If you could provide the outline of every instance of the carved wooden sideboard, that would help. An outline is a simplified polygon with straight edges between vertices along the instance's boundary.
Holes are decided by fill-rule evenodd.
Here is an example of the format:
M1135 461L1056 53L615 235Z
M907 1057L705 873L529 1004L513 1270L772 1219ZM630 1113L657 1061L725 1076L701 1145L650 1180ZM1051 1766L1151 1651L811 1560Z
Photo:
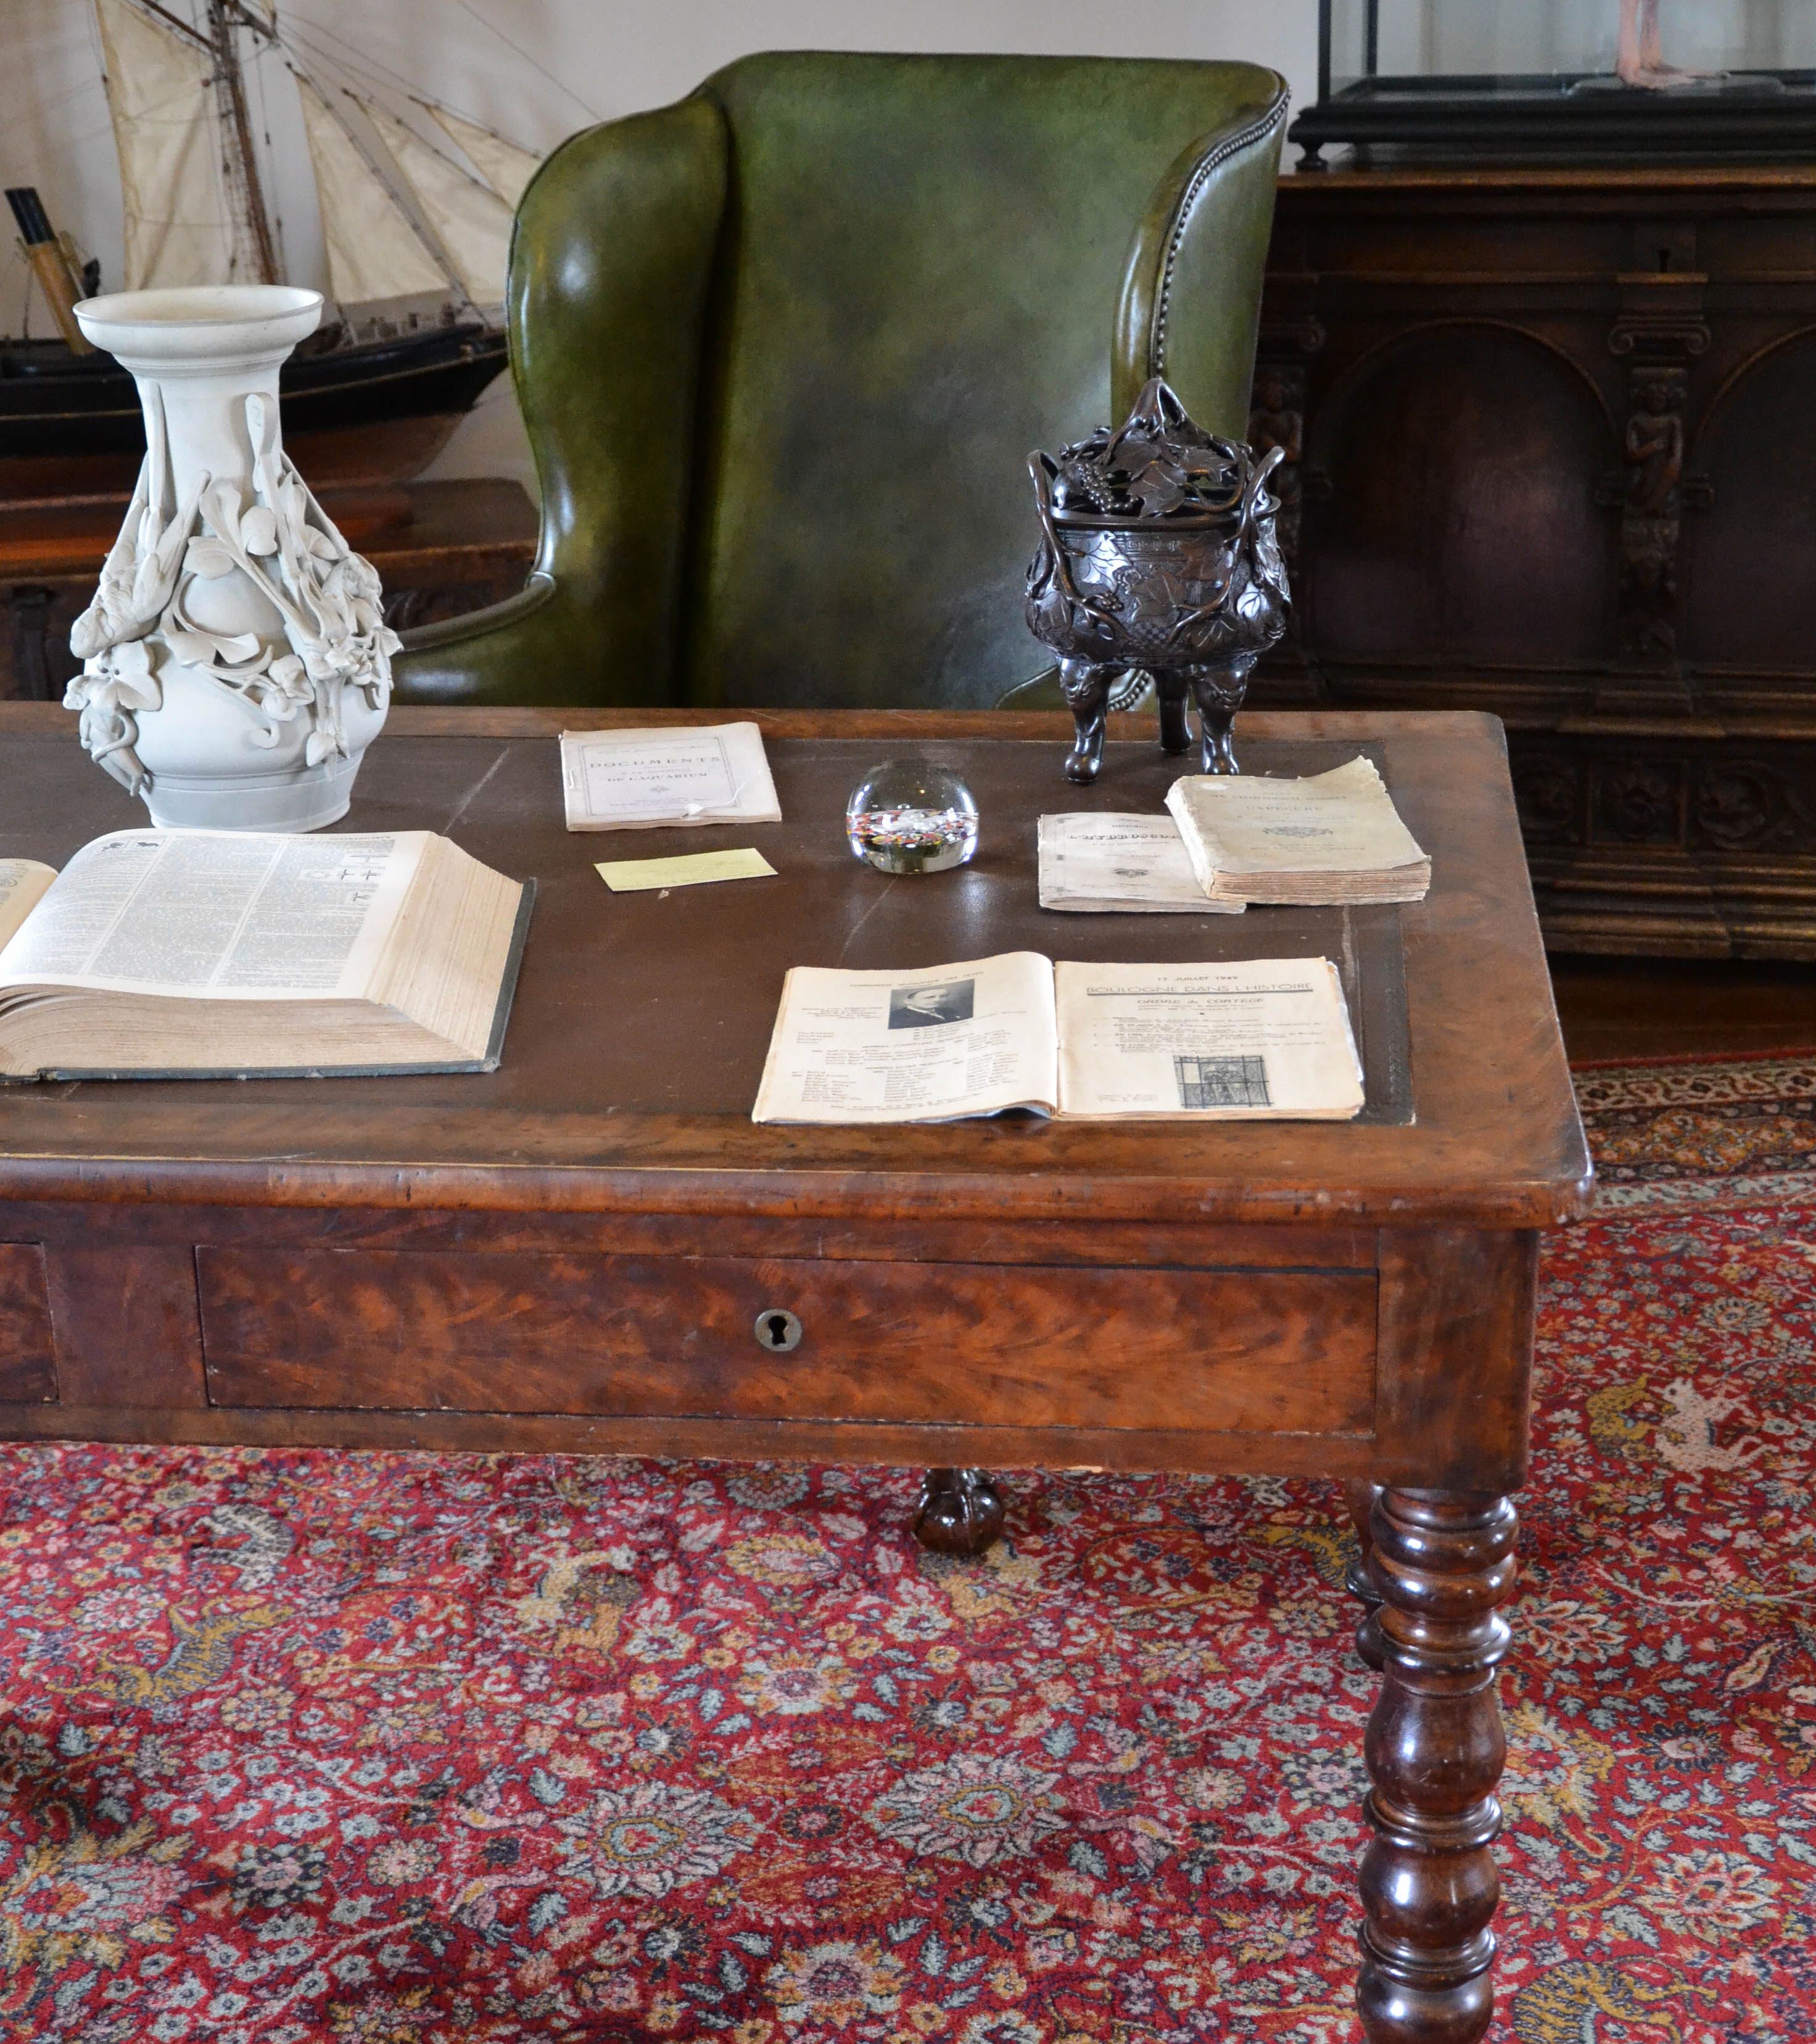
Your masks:
M1252 433L1285 449L1283 531L1295 573L1295 620L1287 643L1264 664L1251 698L1261 705L1488 708L1504 718L1547 941L1556 950L1816 959L1816 166L1737 169L1351 169L1283 178L1264 302Z
M327 507L352 544L373 560L384 582L386 617L399 629L442 620L498 601L521 589L535 551L538 527L536 509L519 484L502 478L413 482L328 497ZM80 667L68 649L69 626L93 595L99 567L119 528L126 500L75 499L0 506L0 698L60 700L65 682Z

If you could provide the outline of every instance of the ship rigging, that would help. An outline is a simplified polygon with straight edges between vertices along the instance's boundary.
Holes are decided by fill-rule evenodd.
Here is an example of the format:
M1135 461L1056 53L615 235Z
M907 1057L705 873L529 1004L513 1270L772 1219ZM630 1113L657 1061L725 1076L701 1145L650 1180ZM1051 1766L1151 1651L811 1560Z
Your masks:
M286 280L282 231L256 139L244 53L274 56L294 86L321 218L329 291L339 312L284 371L287 436L311 476L327 484L398 479L425 467L506 362L500 314L512 214L539 157L479 122L414 92L401 109L365 79L346 84L279 19L275 0L188 1L126 0L93 0L107 101L118 156L125 225L123 289ZM129 377L86 348L68 308L95 283L66 235L56 233L34 188L8 191L23 251L61 338L0 340L0 502L126 488L144 448L139 408Z

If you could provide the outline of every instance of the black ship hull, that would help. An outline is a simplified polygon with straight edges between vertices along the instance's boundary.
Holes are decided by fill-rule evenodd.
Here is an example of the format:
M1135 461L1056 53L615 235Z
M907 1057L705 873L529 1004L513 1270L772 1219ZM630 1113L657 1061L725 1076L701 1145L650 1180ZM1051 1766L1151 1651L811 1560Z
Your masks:
M316 487L400 482L421 472L507 362L504 334L472 321L292 356L280 376L285 445ZM142 417L133 378L105 354L75 355L60 340L0 342L0 502L129 492L144 451Z

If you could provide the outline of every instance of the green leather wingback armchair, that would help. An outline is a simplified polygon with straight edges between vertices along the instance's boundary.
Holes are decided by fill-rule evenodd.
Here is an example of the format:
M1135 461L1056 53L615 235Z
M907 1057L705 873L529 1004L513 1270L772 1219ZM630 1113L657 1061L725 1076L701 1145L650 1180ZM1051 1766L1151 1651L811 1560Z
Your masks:
M990 705L1047 666L1022 620L1022 576L1037 536L1025 459L1123 415L1147 375L1164 372L1204 425L1243 436L1286 94L1276 74L1247 63L788 52L738 61L675 106L598 126L571 138L539 171L520 205L510 267L511 367L542 485L538 563L524 592L495 608L412 634L396 664L399 699L438 702L860 706Z

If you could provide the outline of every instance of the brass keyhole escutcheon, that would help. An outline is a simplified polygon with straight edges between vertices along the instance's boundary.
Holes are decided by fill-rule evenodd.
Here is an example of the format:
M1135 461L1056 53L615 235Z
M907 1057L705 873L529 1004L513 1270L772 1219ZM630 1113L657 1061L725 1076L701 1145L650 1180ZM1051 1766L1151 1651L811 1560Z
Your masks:
M794 1312L783 1308L765 1308L756 1319L754 1331L759 1344L772 1353L787 1353L797 1349L802 1338L802 1324Z

